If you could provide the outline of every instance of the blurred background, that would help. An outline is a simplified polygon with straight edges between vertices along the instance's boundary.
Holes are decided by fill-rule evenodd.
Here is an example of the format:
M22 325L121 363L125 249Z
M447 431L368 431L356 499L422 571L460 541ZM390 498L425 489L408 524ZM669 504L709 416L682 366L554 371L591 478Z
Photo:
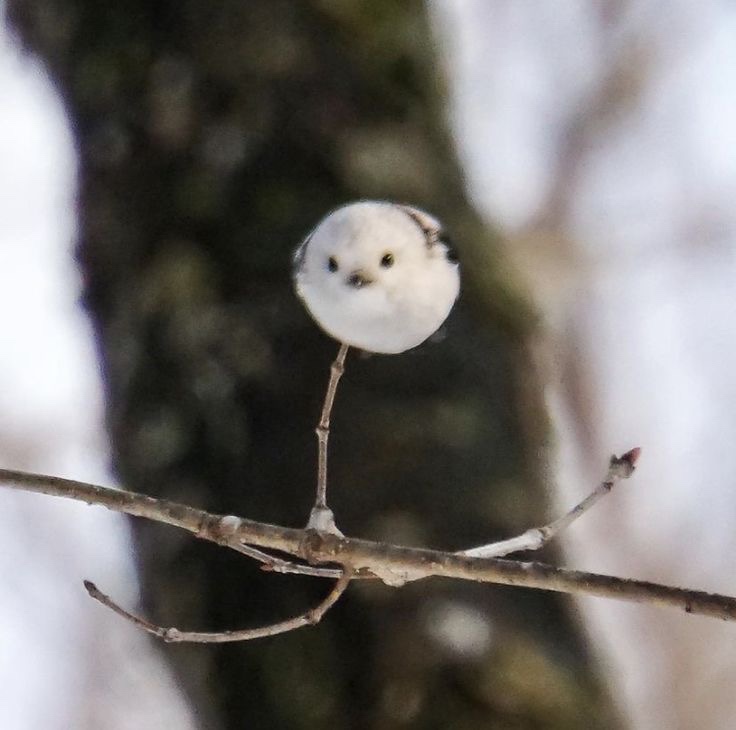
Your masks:
M400 357L351 354L333 415L330 498L341 528L350 535L453 550L512 535L568 509L602 477L609 454L640 445L644 452L638 473L540 556L568 566L734 594L734 408L736 238L736 8L726 0L517 2L510 0L280 0L95 3L88 0L5 0L0 48L0 402L1 465L121 486L210 509L293 526L304 525L312 498L316 447L313 433L336 344L318 331L291 291L291 251L326 211L353 198L393 198L432 210L452 233L463 264L463 295L438 338ZM736 709L735 635L729 625L660 609L496 587L427 580L401 589L357 584L316 628L235 646L181 646L156 644L87 598L83 577L162 624L200 631L255 626L299 613L325 594L322 580L264 574L245 559L166 528L47 498L0 490L0 707L9 730L196 728L459 728L729 728Z

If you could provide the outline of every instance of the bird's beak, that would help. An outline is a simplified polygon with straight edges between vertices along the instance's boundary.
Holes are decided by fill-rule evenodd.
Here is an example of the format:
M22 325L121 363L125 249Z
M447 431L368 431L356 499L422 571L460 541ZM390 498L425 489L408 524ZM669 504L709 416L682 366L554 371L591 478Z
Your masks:
M368 276L361 270L357 270L352 272L346 279L346 283L353 288L359 289L372 283L373 279Z

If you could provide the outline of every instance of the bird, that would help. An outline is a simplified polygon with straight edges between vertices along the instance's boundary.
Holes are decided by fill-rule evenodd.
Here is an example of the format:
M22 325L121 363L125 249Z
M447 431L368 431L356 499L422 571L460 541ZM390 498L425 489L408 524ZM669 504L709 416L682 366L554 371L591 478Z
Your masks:
M320 419L316 428L318 443L317 491L307 528L340 536L332 511L327 504L327 447L332 406L349 347L380 354L398 354L418 346L434 334L446 320L460 292L459 263L449 238L436 218L416 207L387 201L357 201L338 208L325 216L299 246L294 255L293 275L296 292L315 321L327 334L341 342L337 357L333 363Z
M325 216L299 246L294 257L294 279L296 291L314 320L329 335L340 342L368 352L383 354L397 354L418 346L438 330L447 318L459 294L460 280L458 259L439 221L429 214L415 207L386 201L358 201L338 208Z

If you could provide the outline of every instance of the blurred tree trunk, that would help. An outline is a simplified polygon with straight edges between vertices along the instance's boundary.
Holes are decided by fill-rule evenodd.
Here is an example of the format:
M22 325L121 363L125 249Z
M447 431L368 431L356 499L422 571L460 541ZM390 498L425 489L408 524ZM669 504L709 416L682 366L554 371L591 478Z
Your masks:
M453 549L517 531L542 520L546 508L541 477L546 421L526 350L534 319L505 276L493 240L468 205L444 119L444 95L424 5L420 2L278 0L97 3L90 0L10 0L9 14L25 45L44 59L67 105L79 150L80 260L86 283L86 304L95 323L105 377L116 470L127 487L219 511L293 525L304 524L312 497L315 455L313 430L336 345L317 330L291 292L290 251L328 209L359 196L398 199L426 207L448 223L464 261L464 296L446 327L447 338L398 357L363 357L352 352L337 399L331 452L331 501L342 529L351 534ZM207 728L611 728L615 723L559 598L537 593L435 582L412 585L398 592L379 585L355 585L320 627L240 646L163 646ZM161 527L135 523L146 612L159 622L184 628L222 629L267 623L300 611L329 589L319 580L263 574L250 562ZM457 621L480 632L463 653L451 639Z

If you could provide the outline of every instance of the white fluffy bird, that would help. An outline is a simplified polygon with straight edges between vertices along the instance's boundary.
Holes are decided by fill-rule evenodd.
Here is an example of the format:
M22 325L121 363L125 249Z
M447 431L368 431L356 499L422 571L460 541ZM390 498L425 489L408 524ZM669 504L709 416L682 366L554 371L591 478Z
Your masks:
M437 220L425 212L409 206L381 201L361 201L343 206L328 214L296 250L294 275L296 290L314 319L328 334L343 343L371 352L391 354L403 352L420 344L437 331L449 314L459 293L459 266Z

